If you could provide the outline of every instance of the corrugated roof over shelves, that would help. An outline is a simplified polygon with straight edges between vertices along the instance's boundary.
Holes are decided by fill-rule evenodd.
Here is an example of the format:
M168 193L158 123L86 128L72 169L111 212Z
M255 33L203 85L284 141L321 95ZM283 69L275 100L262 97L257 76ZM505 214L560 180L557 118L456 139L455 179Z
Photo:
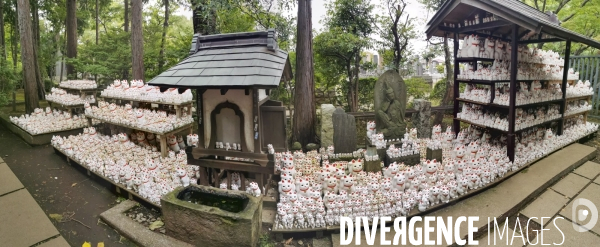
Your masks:
M192 42L192 49L190 56L175 66L162 73L147 83L151 85L169 87L211 88L228 87L261 87L268 88L277 87L282 80L292 79L290 63L286 52L277 48L273 30L265 32L241 33L204 36L195 36Z
M476 9L480 9L493 14L529 30L540 30L544 33L558 38L571 40L589 45L593 47L600 48L600 42L567 29L556 24L551 21L549 15L542 12L524 3L517 0L449 0L444 3L440 9L432 18L428 23L427 31L426 32L428 37L435 36L443 36L444 31L437 28L445 22L457 22L461 21ZM497 32L504 32L506 28L500 28Z

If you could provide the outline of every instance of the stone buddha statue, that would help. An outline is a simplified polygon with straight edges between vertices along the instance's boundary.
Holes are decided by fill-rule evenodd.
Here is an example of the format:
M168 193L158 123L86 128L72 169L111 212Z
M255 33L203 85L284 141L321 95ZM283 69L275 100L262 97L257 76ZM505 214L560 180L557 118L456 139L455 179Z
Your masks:
M406 91L406 87L402 79L398 73L391 69L380 76L375 86L375 109L376 125L377 131L383 133L385 139L391 139L402 138L406 130L405 115L407 95Z

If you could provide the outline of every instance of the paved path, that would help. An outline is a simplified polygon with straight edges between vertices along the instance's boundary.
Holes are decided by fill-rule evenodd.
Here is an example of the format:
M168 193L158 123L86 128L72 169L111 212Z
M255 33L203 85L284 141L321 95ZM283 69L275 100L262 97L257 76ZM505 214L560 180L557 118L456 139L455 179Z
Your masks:
M28 191L14 174L4 161L0 157L0 210L0 238L3 246L30 246L36 244L41 244L38 246L45 246L68 247L69 245L50 221Z
M133 244L119 235L116 231L99 220L99 214L113 207L116 203L117 198L112 185L100 179L87 176L84 169L78 166L69 166L64 159L54 153L53 148L48 145L31 147L0 124L0 156L5 162L4 169L10 169L25 189L11 196L21 196L25 192L34 199L29 201L39 205L38 210L50 225L56 227L52 236L61 234L70 246L81 246L85 241L90 242L95 246L100 242L104 242L106 246L132 246ZM75 213L73 217L91 228L74 221L60 223L49 219L49 214L61 214L66 212L71 212ZM14 191L3 185L6 174L5 170L0 170L0 191L7 190ZM12 222L0 221L0 231L12 228ZM30 228L19 230L18 234L25 234L29 231L36 232L34 224L30 224ZM5 245L0 241L0 246L29 246L36 243L21 245ZM4 210L5 206L0 204L0 211ZM1 195L8 192L0 192ZM5 215L1 211L0 215ZM4 240L1 235L0 240ZM31 241L36 241L32 237Z

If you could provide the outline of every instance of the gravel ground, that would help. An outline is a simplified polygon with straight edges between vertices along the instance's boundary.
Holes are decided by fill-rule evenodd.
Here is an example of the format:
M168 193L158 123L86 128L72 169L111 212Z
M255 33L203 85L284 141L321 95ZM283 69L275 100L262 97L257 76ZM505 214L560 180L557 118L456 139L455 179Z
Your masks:
M153 223L161 226L154 229L153 232L158 232L164 234L166 231L164 224L160 224L162 219L161 218L162 216L160 212L154 209L150 209L146 207L142 206L138 204L137 206L124 213L128 216L128 217L140 224L146 227L151 229L150 227Z

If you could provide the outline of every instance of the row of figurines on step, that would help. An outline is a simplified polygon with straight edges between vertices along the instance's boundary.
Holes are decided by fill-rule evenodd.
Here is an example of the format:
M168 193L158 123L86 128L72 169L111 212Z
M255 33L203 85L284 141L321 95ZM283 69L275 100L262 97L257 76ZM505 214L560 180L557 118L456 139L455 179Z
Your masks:
M366 136L370 141L372 145L379 149L386 149L388 145L401 142L410 144L414 142L418 142L417 132L417 128L405 129L405 133L403 138L389 139L385 139L383 133L378 133L376 130L376 125L375 121L368 121L366 128Z
M477 124L505 131L508 131L508 119L507 112L504 110L488 109L481 105L464 103L461 111L457 115L458 118L464 120ZM514 131L526 128L560 118L562 117L559 104L547 104L549 105L532 107L527 109L517 108L516 112L515 124Z
M113 84L111 84L101 92L101 96L104 97L125 98L127 99L148 101L164 103L177 104L193 101L193 95L190 89L187 89L181 94L177 88L170 88L163 92L160 91L160 87L147 85L141 80L132 80L131 85L125 80L115 80Z
M68 80L66 81L61 81L59 84L60 87L68 88L73 89L93 89L97 88L97 84L96 81L92 80Z
M464 39L461 48L458 53L458 57L472 57L494 59L499 60L510 61L512 48L510 42L503 41L488 37L489 38L483 38L476 35L467 35ZM560 54L551 50L538 49L537 47L529 47L526 45L519 45L517 49L517 60L520 62L542 64L556 66L564 66L564 59L560 57Z
M455 23L444 22L443 24L445 27L458 28L470 26L480 24L479 14L476 14L472 19L468 20L466 19L461 22ZM501 19L497 16L490 13L486 13L485 15L480 15L483 16L480 23L485 23L493 21L500 20Z
M37 108L30 114L25 114L17 117L10 116L9 118L11 122L20 127L29 133L34 135L69 130L82 128L87 126L88 122L84 115L72 114L68 111L63 111L55 109L53 111L50 107L46 107L45 111L41 108ZM95 125L101 122L93 119L92 124Z
M556 81L552 83L548 82L544 83L539 81L534 81L532 82L519 82L516 94L517 96L516 105L522 105L542 102L562 99L562 91L560 82ZM483 103L490 103L491 96L488 85L468 84L463 93L460 94L460 98L466 99ZM588 79L584 82L580 80L578 82L568 85L566 94L567 98L586 96L593 95L594 92L590 81ZM509 105L510 93L510 83L496 83L496 90L494 99L492 103L502 105Z
M491 65L480 64L476 70L474 68L472 64L465 64L460 67L460 73L456 75L458 79L465 80L510 80L510 61L495 60ZM517 70L517 80L563 80L563 68L558 66L552 66L546 65L541 67L534 64L526 63L519 63ZM579 80L579 72L575 72L573 68L569 68L567 76L567 80Z
M87 102L91 104L95 104L96 100L94 95L79 95L71 94L67 93L64 89L52 87L50 93L45 96L47 100L67 106L78 105L82 105Z

